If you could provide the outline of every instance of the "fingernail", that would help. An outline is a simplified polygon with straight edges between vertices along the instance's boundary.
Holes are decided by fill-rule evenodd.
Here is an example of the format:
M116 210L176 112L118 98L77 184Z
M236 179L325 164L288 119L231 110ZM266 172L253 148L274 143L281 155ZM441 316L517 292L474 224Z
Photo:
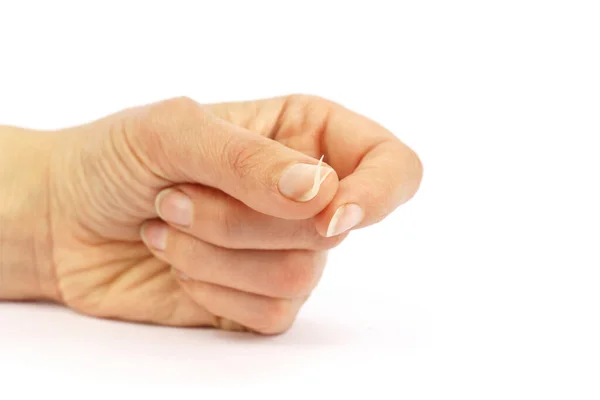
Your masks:
M156 210L161 219L170 223L183 226L190 226L193 218L193 204L190 198L179 190L167 189L159 194L156 199Z
M312 200L318 193L321 185L333 170L330 168L321 166L323 157L317 165L299 163L291 166L285 170L279 182L279 190L284 196L296 201L305 202Z
M148 246L156 249L162 251L166 249L168 228L163 224L152 224L150 225L145 225L142 227L141 234L144 241Z
M357 204L347 204L338 208L331 220L327 232L327 237L336 236L351 229L360 223L364 216L363 210Z

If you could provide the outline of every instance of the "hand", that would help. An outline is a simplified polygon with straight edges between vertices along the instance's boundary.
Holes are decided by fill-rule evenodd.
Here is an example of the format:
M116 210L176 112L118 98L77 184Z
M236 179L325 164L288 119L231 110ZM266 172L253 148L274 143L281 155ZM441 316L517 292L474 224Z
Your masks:
M48 185L52 264L58 294L56 300L84 313L101 317L180 326L215 326L227 329L246 329L269 334L287 330L317 282L325 264L326 250L338 245L348 230L376 223L414 195L421 180L421 165L415 154L381 126L328 101L308 96L292 96L253 102L202 106L184 97L127 110L87 125L54 133ZM317 166L322 154L327 164Z

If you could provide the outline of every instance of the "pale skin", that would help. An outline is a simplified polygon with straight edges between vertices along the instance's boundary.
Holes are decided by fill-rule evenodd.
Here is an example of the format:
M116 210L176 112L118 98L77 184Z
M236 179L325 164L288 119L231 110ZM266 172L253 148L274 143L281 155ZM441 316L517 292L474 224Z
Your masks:
M422 177L422 166L416 154L384 127L333 102L313 96L297 95L248 102L202 105L183 97L129 109L82 126L47 132L0 126L0 300L49 300L90 316L173 326L201 326L275 334L287 331L317 284L325 266L327 251L341 243L349 232L379 222L416 194ZM316 171L322 173L315 185Z

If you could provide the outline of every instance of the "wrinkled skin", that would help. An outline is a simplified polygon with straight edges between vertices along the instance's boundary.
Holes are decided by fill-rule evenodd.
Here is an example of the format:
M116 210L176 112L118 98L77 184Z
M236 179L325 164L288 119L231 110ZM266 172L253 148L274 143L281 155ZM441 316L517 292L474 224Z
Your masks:
M339 207L350 202L360 204L365 214L357 228L376 223L414 195L421 181L422 169L417 155L381 126L330 101L310 96L292 96L252 102L202 106L189 99L179 98L123 111L86 125L44 134L44 144L39 146L39 182L43 183L43 197L44 224L35 240L39 249L36 264L44 295L77 311L94 316L176 326L209 326L237 330L246 329L266 334L279 333L289 328L322 274L328 250L338 245L347 233L325 238L329 222ZM294 202L277 193L277 181L287 166L297 161L315 164L320 155L335 172L327 177L315 198L306 202ZM184 194L193 204L193 222L186 226L166 222L159 217L160 199L173 192ZM149 238L159 236L157 232L165 232L163 249L154 248ZM171 210L181 203L171 201Z

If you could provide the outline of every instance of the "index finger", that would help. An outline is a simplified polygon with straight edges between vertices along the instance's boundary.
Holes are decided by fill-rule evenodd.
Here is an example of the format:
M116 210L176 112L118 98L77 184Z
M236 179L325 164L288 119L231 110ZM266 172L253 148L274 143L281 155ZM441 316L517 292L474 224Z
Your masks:
M323 136L323 142L327 161L338 173L341 179L338 192L327 208L316 217L317 228L323 236L335 236L354 228L363 227L379 222L402 204L412 198L419 188L423 172L422 164L417 154L381 125L340 105L325 101L330 106Z
M293 95L255 101L212 105L212 111L226 119L279 141L287 146L316 158L323 154L328 165L334 168L341 179L337 193L328 206L316 218L317 230L324 236L336 236L351 228L368 226L380 221L415 195L422 178L422 165L416 153L385 128L371 119L349 110L341 105L319 97L304 95Z

